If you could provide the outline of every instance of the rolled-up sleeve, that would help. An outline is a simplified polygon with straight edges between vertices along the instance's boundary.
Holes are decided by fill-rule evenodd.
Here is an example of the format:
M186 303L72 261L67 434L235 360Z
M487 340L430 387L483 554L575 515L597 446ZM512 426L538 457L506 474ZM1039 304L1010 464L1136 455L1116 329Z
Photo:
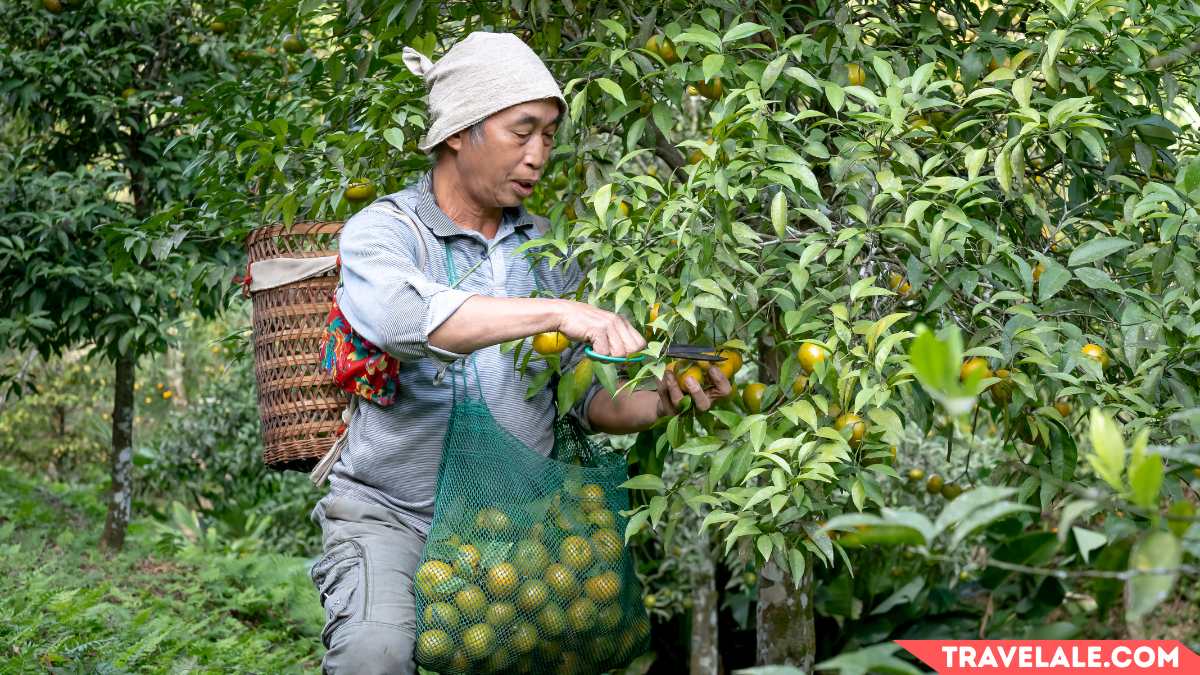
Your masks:
M380 348L402 361L415 361L428 356L448 363L466 356L429 345L429 335L457 310L473 293L451 287L429 278L417 265L417 249L422 245L410 226L394 216L367 208L353 216L343 228L339 242L342 284L338 294L338 304L354 330Z

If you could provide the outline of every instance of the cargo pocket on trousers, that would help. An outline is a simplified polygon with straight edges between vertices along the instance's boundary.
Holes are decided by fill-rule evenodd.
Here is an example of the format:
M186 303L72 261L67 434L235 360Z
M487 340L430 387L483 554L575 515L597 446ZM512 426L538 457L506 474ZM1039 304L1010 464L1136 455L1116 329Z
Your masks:
M326 623L322 633L322 641L325 647L329 648L331 635L338 628L360 612L365 594L365 557L359 544L354 541L346 541L334 546L312 569L311 578L320 594L320 599L326 614Z

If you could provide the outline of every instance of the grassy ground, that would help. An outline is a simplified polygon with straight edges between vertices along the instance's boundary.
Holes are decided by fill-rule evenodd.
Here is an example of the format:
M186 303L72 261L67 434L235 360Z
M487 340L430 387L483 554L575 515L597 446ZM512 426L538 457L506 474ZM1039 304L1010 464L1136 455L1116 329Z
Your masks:
M0 467L0 578L5 580L4 601L0 603L0 673L48 672L61 673L264 673L315 672L319 667L319 634L324 616L308 578L305 559L272 555L235 555L211 544L164 548L161 533L144 522L134 523L125 551L110 558L98 552L97 544L104 520L101 481L76 486L30 478Z

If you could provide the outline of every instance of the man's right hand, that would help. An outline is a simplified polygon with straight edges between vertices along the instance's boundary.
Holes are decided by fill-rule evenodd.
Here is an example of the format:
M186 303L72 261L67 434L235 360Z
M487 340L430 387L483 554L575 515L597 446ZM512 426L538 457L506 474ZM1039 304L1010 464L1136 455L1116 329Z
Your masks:
M558 330L567 336L572 341L589 343L596 354L618 357L624 357L638 352L646 348L647 342L628 320L618 314L593 307L587 304L568 300L561 300Z

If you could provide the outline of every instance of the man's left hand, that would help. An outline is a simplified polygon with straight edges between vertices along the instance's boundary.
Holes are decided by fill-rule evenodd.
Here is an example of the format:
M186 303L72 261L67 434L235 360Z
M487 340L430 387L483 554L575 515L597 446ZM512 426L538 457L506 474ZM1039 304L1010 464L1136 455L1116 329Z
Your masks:
M708 387L704 387L692 377L685 377L683 383L679 381L672 371L665 372L658 385L659 396L657 414L659 418L678 414L681 401L685 395L690 395L694 406L701 411L707 411L715 401L726 397L732 392L732 385L719 368L715 365L708 365Z

